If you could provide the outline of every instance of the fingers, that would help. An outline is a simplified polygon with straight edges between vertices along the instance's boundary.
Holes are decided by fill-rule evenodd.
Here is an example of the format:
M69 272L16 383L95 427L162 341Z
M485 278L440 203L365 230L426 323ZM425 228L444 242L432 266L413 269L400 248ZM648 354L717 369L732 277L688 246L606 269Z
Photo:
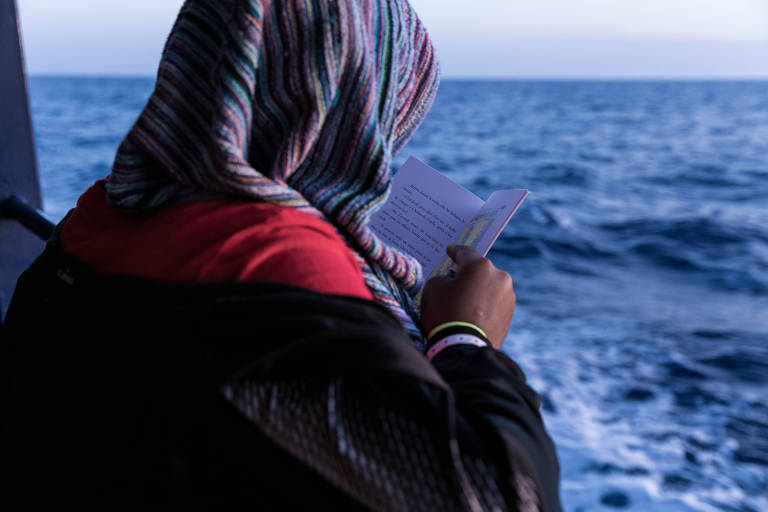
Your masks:
M460 269L470 263L484 259L482 255L478 251L471 247L462 245L451 245L446 248L446 254L456 263L458 268Z

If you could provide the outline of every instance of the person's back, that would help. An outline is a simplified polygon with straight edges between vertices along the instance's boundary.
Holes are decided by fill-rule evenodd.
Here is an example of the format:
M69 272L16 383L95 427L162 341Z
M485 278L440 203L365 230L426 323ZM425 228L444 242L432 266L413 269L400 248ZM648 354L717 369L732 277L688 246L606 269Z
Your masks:
M329 297L290 286L254 283L181 285L161 283L128 277L100 277L63 253L49 249L20 281L3 330L2 357L8 393L5 405L9 497L18 509L37 509L43 505L88 504L106 507L153 504L210 508L249 500L263 509L300 508L318 500L350 507L354 502L308 467L288 455L230 403L221 392L226 382L249 364L292 340L312 336L332 321L334 314L349 318ZM375 305L369 314L389 320ZM355 318L363 319L364 306L353 309ZM348 319L341 330L355 326Z
M21 278L6 320L3 348L10 393L8 417L12 498L28 505L73 502L106 505L117 499L130 503L206 506L252 499L266 509L299 508L323 500L343 508L357 506L378 509L484 509L557 510L558 477L556 455L538 414L539 401L514 363L491 347L453 346L428 361L411 346L408 336L385 310L371 301L319 293L289 285L260 283L198 284L161 283L125 276L99 276L52 245Z

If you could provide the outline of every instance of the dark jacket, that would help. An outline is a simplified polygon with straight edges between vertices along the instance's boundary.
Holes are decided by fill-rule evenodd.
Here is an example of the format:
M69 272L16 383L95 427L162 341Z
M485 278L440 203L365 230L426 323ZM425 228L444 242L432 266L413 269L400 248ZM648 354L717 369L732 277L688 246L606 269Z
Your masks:
M50 243L39 259L21 276L3 328L2 357L6 386L4 399L4 483L14 507L34 509L47 504L99 505L108 508L136 505L215 508L247 502L262 510L307 508L456 509L559 510L558 465L554 449L541 421L538 396L526 385L524 375L512 360L494 349L458 346L445 349L431 363L413 347L396 321L376 303L354 298L326 295L288 285L266 283L168 284L124 276L98 276Z

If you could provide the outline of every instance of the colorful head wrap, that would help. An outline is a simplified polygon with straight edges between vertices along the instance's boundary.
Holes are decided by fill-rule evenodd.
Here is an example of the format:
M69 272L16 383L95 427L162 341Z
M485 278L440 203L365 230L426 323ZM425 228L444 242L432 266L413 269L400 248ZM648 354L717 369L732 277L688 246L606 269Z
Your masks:
M411 299L421 280L419 263L384 243L367 226L369 215L388 196L391 158L404 145L430 108L438 85L438 68L428 35L407 0L188 0L183 6L165 46L154 91L138 120L120 145L106 189L111 204L126 210L151 210L191 192L201 191L266 201L311 212L331 222L358 255L366 282L377 300L387 305L414 335L418 336Z

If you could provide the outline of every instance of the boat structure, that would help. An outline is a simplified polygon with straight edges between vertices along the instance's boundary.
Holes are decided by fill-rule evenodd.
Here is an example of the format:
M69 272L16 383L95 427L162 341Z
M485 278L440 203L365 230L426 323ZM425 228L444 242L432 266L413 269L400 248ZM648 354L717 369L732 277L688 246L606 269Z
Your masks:
M15 0L0 1L0 320L4 317L19 275L40 253L53 228L53 224L41 214L42 200L37 165L30 109L27 78L25 70L18 13Z

